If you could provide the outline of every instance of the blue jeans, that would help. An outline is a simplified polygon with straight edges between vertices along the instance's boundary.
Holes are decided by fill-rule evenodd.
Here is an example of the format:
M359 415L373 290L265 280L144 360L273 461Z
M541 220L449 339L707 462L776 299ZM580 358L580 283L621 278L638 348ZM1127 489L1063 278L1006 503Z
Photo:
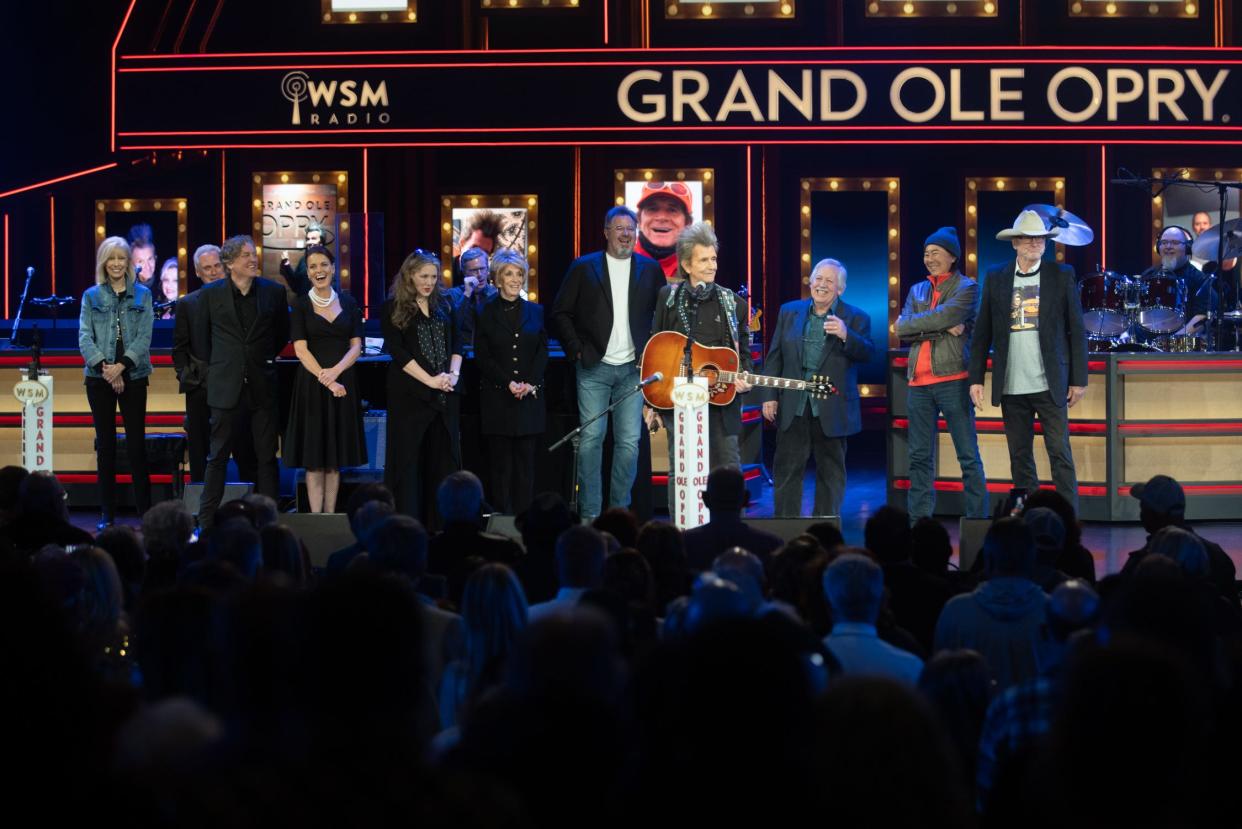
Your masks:
M962 379L921 386L911 386L908 390L908 409L909 415L908 438L910 485L908 496L908 512L912 522L933 515L934 501L933 484L937 438L937 415L943 412L962 472L966 517L985 518L988 514L988 499L985 479L977 442L974 409L969 397L968 379Z
M610 485L609 506L628 507L637 470L639 436L642 425L642 395L635 393L615 408L611 416L613 428L613 449ZM602 362L590 368L577 365L577 393L580 423L584 423L624 396L639 383L639 370L635 362L617 366ZM579 491L579 511L584 519L592 519L600 514L602 503L602 451L606 430L607 418L600 418L582 433L579 448L577 476Z

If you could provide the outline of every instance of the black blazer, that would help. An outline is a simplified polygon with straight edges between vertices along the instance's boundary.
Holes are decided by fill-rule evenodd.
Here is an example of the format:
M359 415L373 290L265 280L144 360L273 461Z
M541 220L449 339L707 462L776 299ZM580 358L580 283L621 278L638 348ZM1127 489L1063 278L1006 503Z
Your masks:
M857 365L871 360L875 350L871 335L871 319L864 311L839 299L834 313L846 324L846 339L825 335L826 343L816 374L828 377L838 389L838 394L819 400L819 418L825 437L843 437L861 431L860 397L857 380ZM812 304L810 298L786 302L780 309L764 364L764 374L793 379L803 379L803 332ZM805 411L806 393L799 391L782 391L763 389L765 398L780 400L778 427L782 431L788 429L795 417Z
M199 307L202 293L202 288L176 300L172 358L179 383L179 391L185 394L205 388L208 369L207 355L210 351L210 333L204 322L204 315Z
M225 277L198 290L201 297L197 302L208 334L206 358L209 362L208 383L208 404L213 408L232 408L238 404L244 383L248 379L258 405L275 405L277 384L275 358L288 342L290 321L285 289L277 283L258 277L251 288L257 292L257 317L248 331L243 331L234 303L231 278Z
M1073 267L1043 260L1040 270L1039 342L1049 391L1059 405L1066 406L1069 385L1084 387L1088 385L1086 332ZM993 351L992 386L992 405L1000 405L1005 382L1010 329L1011 303L1016 262L1011 260L1008 264L990 269L983 282L982 299L970 347L969 382L973 385L983 385L989 351Z
M476 363L480 374L480 402L482 429L483 434L522 436L543 433L545 426L545 400L542 387L548 359L548 350L543 311L540 305L518 298L519 309L513 321L513 313L506 313L503 300L496 297L484 304L478 315L474 346ZM518 401L508 389L509 382L525 382L537 387L537 392Z
M549 329L558 338L569 360L577 360L581 354L581 364L588 369L598 364L604 355L613 325L614 311L604 251L599 251L578 258L571 265L557 295L549 316ZM628 317L637 359L648 341L658 292L666 283L662 269L654 260L636 253L630 259L630 283Z

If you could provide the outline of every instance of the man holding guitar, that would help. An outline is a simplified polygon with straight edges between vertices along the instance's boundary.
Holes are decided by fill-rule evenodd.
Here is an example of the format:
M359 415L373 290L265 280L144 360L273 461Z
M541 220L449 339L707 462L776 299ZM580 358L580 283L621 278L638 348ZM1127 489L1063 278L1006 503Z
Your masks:
M705 346L721 346L733 349L740 359L739 368L748 372L752 366L747 337L745 306L732 291L716 284L718 240L710 225L700 222L685 228L678 237L676 249L680 267L687 273L687 282L662 286L657 299L652 332L673 331L686 335L695 343ZM725 466L740 467L739 437L741 432L741 402L735 398L726 406L711 406L709 414L710 466L712 470ZM659 369L667 379L676 376L681 361L678 353L676 363ZM751 384L740 377L731 378L738 393L750 391ZM661 412L665 428L671 431L673 422L672 411ZM674 440L669 440L669 468L674 469ZM674 488L669 486L670 515L673 515ZM650 370L644 354L644 370Z
M779 517L802 515L803 478L809 454L814 454L816 469L814 515L839 515L846 482L845 437L861 431L860 401L857 383L857 364L869 361L874 353L869 315L840 299L846 285L846 266L834 259L824 259L815 265L810 278L810 298L791 301L781 307L765 361L765 374L807 381L816 375L826 376L840 384L841 392L819 400L800 390L779 391L762 405L766 420L779 424L774 461L774 514Z

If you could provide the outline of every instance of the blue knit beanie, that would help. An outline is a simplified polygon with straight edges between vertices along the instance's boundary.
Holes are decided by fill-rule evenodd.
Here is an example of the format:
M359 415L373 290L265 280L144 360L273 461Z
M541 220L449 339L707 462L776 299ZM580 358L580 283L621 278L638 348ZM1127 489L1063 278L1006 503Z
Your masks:
M957 232L954 227L941 227L933 233L925 240L924 247L934 244L944 249L959 260L961 255Z

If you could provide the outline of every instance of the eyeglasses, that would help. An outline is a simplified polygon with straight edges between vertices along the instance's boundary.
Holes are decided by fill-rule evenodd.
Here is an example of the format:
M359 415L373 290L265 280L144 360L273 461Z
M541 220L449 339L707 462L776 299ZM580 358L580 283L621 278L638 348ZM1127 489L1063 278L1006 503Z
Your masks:
M609 231L618 234L631 234L635 232L635 226L631 224L625 224L623 225L615 225L605 228Z
M411 255L423 258L434 260L438 264L440 263L440 259L438 253L428 250L420 248L415 248Z
M687 185L681 182L658 182L652 181L645 184L643 190L644 196L660 192L670 192L679 196L689 196L691 192Z

